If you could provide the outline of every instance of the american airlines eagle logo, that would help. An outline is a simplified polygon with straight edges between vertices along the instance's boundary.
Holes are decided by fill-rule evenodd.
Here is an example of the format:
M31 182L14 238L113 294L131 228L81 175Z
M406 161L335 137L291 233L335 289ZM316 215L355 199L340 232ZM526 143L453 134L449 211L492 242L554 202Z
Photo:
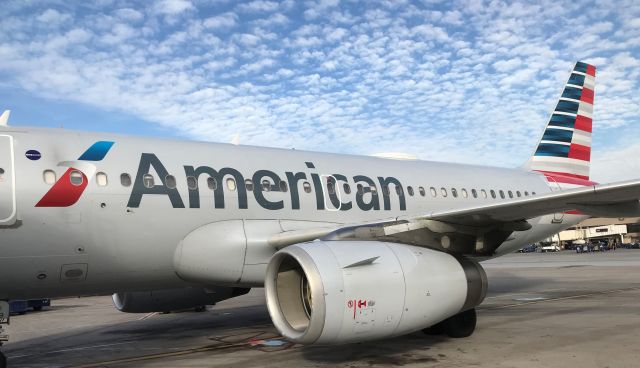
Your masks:
M89 162L102 161L115 142L107 141L98 141L90 147L75 161L64 161L57 164L59 166L68 168L64 174L55 183L36 205L36 207L67 207L76 203L79 199L96 171L96 166ZM74 176L81 175L81 180L77 180Z

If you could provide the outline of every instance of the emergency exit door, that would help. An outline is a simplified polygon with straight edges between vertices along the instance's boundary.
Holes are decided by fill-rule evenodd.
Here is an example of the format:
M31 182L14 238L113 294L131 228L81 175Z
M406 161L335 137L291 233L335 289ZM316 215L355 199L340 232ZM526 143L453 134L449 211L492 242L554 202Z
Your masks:
M0 135L0 226L14 225L16 218L15 178L14 169L13 136Z

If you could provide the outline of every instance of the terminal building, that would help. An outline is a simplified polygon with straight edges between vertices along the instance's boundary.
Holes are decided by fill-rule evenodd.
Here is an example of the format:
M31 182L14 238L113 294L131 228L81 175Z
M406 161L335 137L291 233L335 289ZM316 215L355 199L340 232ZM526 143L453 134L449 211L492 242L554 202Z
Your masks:
M554 235L550 240L558 244L563 248L568 248L575 242L579 243L593 241L605 241L609 244L634 243L640 241L640 217L633 217L631 218L592 218L585 220L573 227Z

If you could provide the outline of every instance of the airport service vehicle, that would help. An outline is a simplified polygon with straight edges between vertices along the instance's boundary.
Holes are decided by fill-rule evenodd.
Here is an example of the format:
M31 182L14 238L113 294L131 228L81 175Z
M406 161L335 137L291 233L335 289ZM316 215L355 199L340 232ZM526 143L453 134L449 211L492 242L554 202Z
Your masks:
M532 157L523 168L512 169L408 160L399 160L235 145L178 141L3 125L0 131L0 300L104 294L113 294L114 305L123 312L146 312L193 308L241 295L253 287L265 287L266 302L275 327L289 340L304 344L334 344L386 338L436 326L449 336L462 337L472 334L476 323L475 307L484 300L488 281L479 261L513 252L527 244L545 239L590 216L627 217L639 215L640 180L599 185L589 180L590 153L595 67L578 61L574 67Z
M545 253L548 252L557 252L561 250L559 246L556 244L550 244L542 247L541 248L541 252Z
M524 253L528 253L535 252L538 250L538 246L535 244L528 244L519 250L519 252Z

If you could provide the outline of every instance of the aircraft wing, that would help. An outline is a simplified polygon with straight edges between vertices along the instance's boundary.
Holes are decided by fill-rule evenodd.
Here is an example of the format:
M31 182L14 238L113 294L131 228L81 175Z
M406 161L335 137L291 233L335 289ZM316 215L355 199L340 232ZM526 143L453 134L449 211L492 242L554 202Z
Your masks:
M505 201L460 209L435 212L409 219L439 220L450 223L479 226L525 220L548 214L576 210L588 215L608 217L626 217L640 215L640 180L635 180L609 184L597 185L566 190Z
M278 234L270 239L270 243L278 248L305 241L321 238L327 240L370 240L387 241L420 246L440 247L450 251L464 254L489 255L514 232L529 230L532 226L528 220L544 215L573 211L588 215L606 217L623 217L640 216L640 180L591 186L514 199L458 209L447 210L402 217L371 223L356 224L335 228L327 228L287 232Z

